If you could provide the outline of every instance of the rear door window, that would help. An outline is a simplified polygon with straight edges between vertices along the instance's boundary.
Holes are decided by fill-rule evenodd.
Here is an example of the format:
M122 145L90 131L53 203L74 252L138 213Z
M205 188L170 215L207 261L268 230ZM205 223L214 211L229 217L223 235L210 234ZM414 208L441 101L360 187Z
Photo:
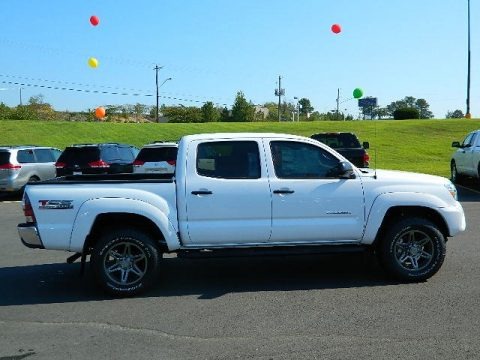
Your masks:
M19 150L17 156L17 161L20 163L34 163L36 162L34 153L32 149L28 149L26 150Z
M197 172L199 175L216 178L233 179L255 179L260 178L261 173L260 168L260 163L258 146L257 142L251 141L221 141L217 142L208 142L199 144L197 151Z

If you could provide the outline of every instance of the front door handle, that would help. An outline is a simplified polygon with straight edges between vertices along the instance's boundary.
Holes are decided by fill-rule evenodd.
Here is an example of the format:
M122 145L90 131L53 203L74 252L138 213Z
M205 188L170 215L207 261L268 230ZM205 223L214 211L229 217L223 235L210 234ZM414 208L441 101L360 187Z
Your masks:
M294 190L288 189L278 189L273 191L274 194L293 194L294 192Z
M206 190L199 190L195 191L192 191L191 194L196 195L209 195L213 194L212 191Z

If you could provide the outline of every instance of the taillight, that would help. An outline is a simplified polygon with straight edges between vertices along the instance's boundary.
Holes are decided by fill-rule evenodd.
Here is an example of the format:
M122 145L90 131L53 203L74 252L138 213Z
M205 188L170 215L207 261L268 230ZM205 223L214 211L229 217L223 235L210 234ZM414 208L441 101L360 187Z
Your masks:
M23 199L23 208L24 216L26 217L26 221L29 222L34 222L36 221L34 211L33 213L33 208L29 199L28 195L25 193L24 192Z
M89 166L93 168L109 168L110 166L109 164L102 160L97 160L99 161L96 161L88 163L88 167Z
M363 155L363 159L364 165L368 166L369 164L369 162L370 158L368 153L366 153Z
M21 165L16 165L9 163L4 164L0 165L0 170L16 170L21 168Z
M56 168L61 168L59 169L64 168L66 167L66 163L62 162L56 162L55 165Z
M133 163L133 166L140 166L144 165L145 161L137 160L136 159Z
M176 164L176 160L167 160L167 163L172 166L175 166Z

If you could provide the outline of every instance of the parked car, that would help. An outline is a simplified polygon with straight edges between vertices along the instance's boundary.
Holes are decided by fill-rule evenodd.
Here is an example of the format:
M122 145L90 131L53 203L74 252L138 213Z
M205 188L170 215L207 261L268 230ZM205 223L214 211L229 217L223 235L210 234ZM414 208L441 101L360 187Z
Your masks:
M471 132L465 137L462 143L456 141L452 142L452 147L457 148L457 150L453 153L450 164L452 181L457 183L465 177L469 177L480 178L480 129Z
M28 145L22 146L0 146L0 192L14 192L21 191L28 182L39 181L56 177L55 163L62 151L57 148Z
M329 146L334 149L346 158L356 166L361 168L365 168L369 166L369 153L365 150L369 148L369 143L365 142L361 143L355 134L346 132L328 132L323 133L319 133L311 135L311 138L321 142Z
M178 145L176 143L168 142L154 142L146 145L141 149L133 163L133 173L159 173L172 174L175 172L175 168L177 156Z
M73 175L80 174L103 174L126 173L133 173L133 168L132 164L139 151L138 148L128 144L110 143L101 143L99 144L78 144L67 147L60 156L55 164L57 176Z

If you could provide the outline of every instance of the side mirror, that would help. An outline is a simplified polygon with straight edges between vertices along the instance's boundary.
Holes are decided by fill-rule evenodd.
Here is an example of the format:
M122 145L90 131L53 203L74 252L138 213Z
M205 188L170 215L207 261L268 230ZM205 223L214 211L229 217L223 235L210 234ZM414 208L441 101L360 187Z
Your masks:
M341 161L337 166L337 176L342 179L353 179L356 177L351 163L345 161Z
M453 141L451 146L456 148L460 148L461 146L459 142L457 141Z
M364 149L369 149L369 142L363 142L362 146L363 146Z

